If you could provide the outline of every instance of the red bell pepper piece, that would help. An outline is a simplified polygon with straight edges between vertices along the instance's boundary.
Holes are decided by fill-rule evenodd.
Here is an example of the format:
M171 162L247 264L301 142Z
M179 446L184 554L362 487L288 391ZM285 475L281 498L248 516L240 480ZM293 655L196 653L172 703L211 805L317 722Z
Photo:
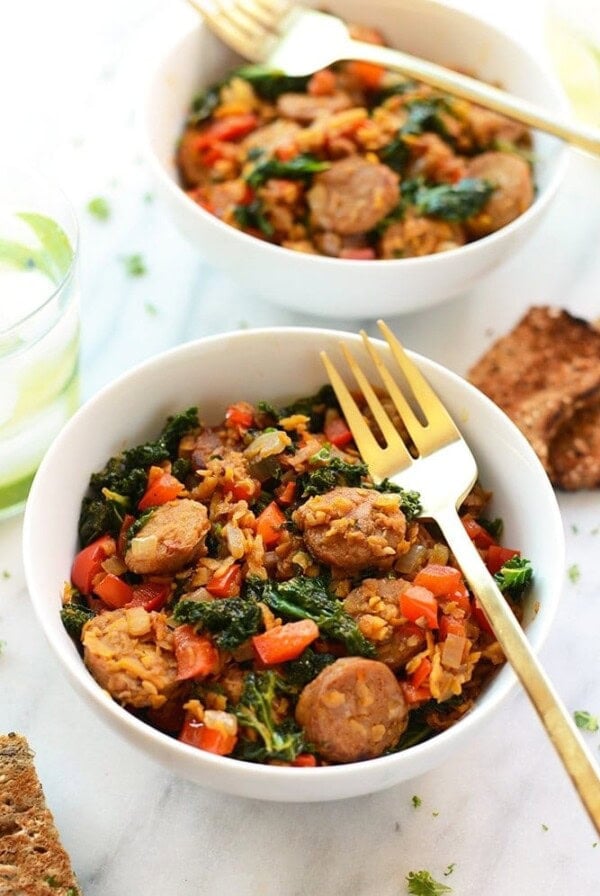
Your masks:
M317 763L316 757L312 754L307 753L297 754L299 755L290 763L294 767L316 767Z
M252 638L252 644L255 655L262 667L268 667L297 658L311 643L319 637L319 629L315 622L309 619L299 621L277 626L263 633Z
M427 657L423 657L418 667L410 676L410 683L415 689L419 689L424 683L431 673L432 665L431 660Z
M431 694L429 686L423 686L419 688L415 688L410 682L401 681L400 684L403 694L407 703L411 705L415 705L431 699Z
M219 142L235 140L245 136L256 128L258 124L258 117L253 113L235 115L227 116L210 124L196 139L196 149L201 152L206 149L210 149L215 143Z
M424 618L428 628L433 629L438 628L438 603L432 592L422 586L412 585L400 595L400 608L402 615L411 621L415 622L419 619Z
M169 599L171 592L171 584L164 582L144 582L140 584L133 586L133 596L127 607L141 606L149 612L161 610Z
M108 574L94 585L94 593L104 601L104 603L114 609L122 608L131 602L133 595L133 587L114 574Z
M379 65L359 60L347 62L346 67L347 73L358 80L362 86L369 90L377 90L380 86L386 69Z
M241 589L242 577L242 572L240 564L231 564L222 575L213 575L206 584L206 588L214 597L224 598L233 597L239 595Z
M439 621L439 634L440 640L444 640L449 634L453 634L459 637L465 637L465 627L464 622L448 615L442 614Z
M71 579L76 588L83 594L88 595L92 593L94 580L97 575L102 572L102 562L116 553L116 542L110 535L103 535L79 552L74 559L71 571Z
M491 545L496 543L496 539L468 513L460 519L467 533L476 546L481 549L487 548Z
M185 680L206 676L217 671L219 663L219 652L207 635L198 634L191 625L180 625L174 631L174 646L177 663L177 680Z
M277 498L278 502L283 506L290 506L294 501L296 489L296 483L292 480L287 483L276 490Z
M343 417L332 414L328 414L325 419L324 432L328 442L339 448L343 447L351 442L353 438L351 431Z
M254 421L254 408L249 403L241 401L231 405L227 409L225 415L225 419L228 424L239 427L243 429L247 429L251 427Z
M258 517L256 521L256 533L262 536L263 543L265 547L270 547L276 544L280 541L283 534L283 527L286 521L285 515L274 500L266 507Z
M308 82L307 89L308 94L312 96L322 96L331 95L336 90L336 75L329 69L323 69L314 73Z
M236 736L216 728L210 728L193 717L188 715L178 738L181 742L218 755L228 755L232 752L236 742Z
M356 247L354 248L342 248L338 257L351 260L372 260L376 258L375 250L370 247Z
M492 575L498 572L506 562L514 557L520 556L520 551L499 546L500 545L490 545L487 551L485 560L487 568Z
M413 580L413 584L426 588L436 596L448 596L454 593L462 584L462 575L460 571L454 567L434 564L429 564L419 571Z
M161 475L154 479L149 485L145 493L138 504L138 508L143 511L156 506L164 504L178 497L186 488L177 478L166 472L162 472Z

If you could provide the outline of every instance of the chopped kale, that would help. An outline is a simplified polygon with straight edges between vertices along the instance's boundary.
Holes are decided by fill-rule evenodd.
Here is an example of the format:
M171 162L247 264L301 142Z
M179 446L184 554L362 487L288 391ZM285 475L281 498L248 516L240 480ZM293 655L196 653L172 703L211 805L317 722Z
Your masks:
M190 460L186 458L178 458L173 462L171 472L173 476L183 482L185 481L192 471L192 465Z
M314 174L327 170L330 166L329 162L320 161L309 154L300 154L287 161L282 161L272 158L258 163L246 178L247 183L253 188L257 188L271 178L295 179L309 182Z
M493 537L497 540L501 537L504 526L502 518L496 518L492 520L482 517L478 517L476 521L480 525Z
M287 685L292 687L292 689L301 689L316 677L325 668L337 659L334 655L327 653L318 653L308 647L298 658L283 664L281 672Z
M275 101L282 93L293 92L304 92L311 75L292 77L287 75L281 71L257 64L245 66L235 71L231 77L239 77L250 83L256 94L262 99L269 101Z
M155 512L155 508L151 508L141 514L129 527L126 534L126 541L128 547L131 542L150 519Z
M103 469L91 476L88 496L83 499L79 522L79 535L82 546L87 545L103 534L118 535L126 513L131 512L135 509L146 488L148 467L168 459L175 462L180 438L198 425L197 409L193 407L180 414L168 419L166 424L157 440L139 445L111 458Z
M448 102L443 96L424 99L415 99L405 105L409 116L399 132L403 135L418 135L428 132L433 132L447 140L451 139L441 115L444 112L449 112Z
M591 732L595 732L599 730L600 725L599 718L586 711L579 710L574 712L574 720L578 728L584 730Z
M60 613L61 619L65 628L70 635L77 640L80 640L82 628L89 619L93 618L95 614L92 610L81 604L77 603L69 603L62 607Z
M280 689L277 675L272 670L263 672L250 672L246 674L242 694L239 701L233 710L241 726L252 729L258 736L257 741L241 737L237 744L234 756L249 761L261 762L270 759L293 761L298 754L307 750L303 732L291 718L281 723L276 722L274 703Z
M320 388L316 394L298 399L291 404L278 411L278 419L299 414L309 417L309 432L322 432L324 426L325 412L327 408L332 408L339 409L339 404L334 391L330 384L326 384Z
M233 649L258 632L261 625L261 612L256 602L252 599L226 598L207 601L187 600L183 597L176 606L173 615L177 624L188 623L201 626L214 635L214 639L218 646L224 649Z
M570 581L574 584L578 582L581 576L581 572L578 564L573 564L567 569L567 574Z
M194 98L187 121L188 125L195 126L208 119L219 104L220 100L220 90L221 84L218 84L199 94Z
M312 469L301 475L298 479L298 493L302 498L325 493L337 486L342 485L353 487L360 486L364 478L368 476L368 467L362 462L350 463L332 454L329 448L325 447L310 458L309 463Z
M386 165L399 174L402 174L410 158L410 150L401 132L385 146L380 150L380 158Z
M349 654L370 657L374 656L374 646L361 632L354 618L344 611L341 601L329 592L326 582L323 577L313 578L299 576L283 582L265 581L254 579L246 582L247 592L266 604L276 615L291 619L312 619L318 626L321 634L325 637L341 641L345 646Z
M422 506L419 493L412 490L405 490L400 486L392 482L386 477L380 482L371 487L382 493L394 493L400 495L400 507L407 521L411 521L420 515L422 511Z
M417 87L417 82L409 79L402 79L387 84L377 90L373 97L373 106L381 105L385 100L393 96L404 95Z
M414 872L410 871L406 878L408 889L408 893L412 896L442 896L442 894L451 893L453 889L448 886L435 880L428 871L424 870Z
M533 569L530 561L526 559L518 557L513 557L504 564L494 577L498 586L503 593L505 592L515 599L519 599L531 582L533 578Z
M269 237L274 234L274 230L273 226L266 215L263 203L259 198L254 198L250 203L242 205L235 205L233 213L236 221L243 229L257 230Z
M147 272L147 268L142 255L139 252L123 257L123 261L126 272L129 276L138 277L145 275Z
M420 214L428 215L450 221L463 221L478 213L486 204L495 188L491 183L485 180L476 178L466 178L455 184L446 184L428 185L421 178L405 181L402 185L402 195L404 200L415 206Z

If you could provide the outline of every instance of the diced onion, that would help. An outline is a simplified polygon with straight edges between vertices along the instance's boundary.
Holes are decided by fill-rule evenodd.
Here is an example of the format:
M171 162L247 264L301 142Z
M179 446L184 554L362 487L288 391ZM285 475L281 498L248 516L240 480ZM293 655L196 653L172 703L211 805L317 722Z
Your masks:
M244 455L250 460L264 459L271 456L281 454L287 447L291 445L291 440L288 435L280 430L273 430L273 431L261 433L245 448Z
M466 643L466 638L449 632L444 642L442 650L441 659L442 664L447 668L452 669L458 669L462 665L462 661L464 650Z
M148 613L142 606L125 609L128 632L132 637L140 637L148 633L151 627L150 622L150 617Z
M400 556L396 564L396 569L400 572L410 574L417 571L422 565L427 553L427 548L419 544L413 544L407 552Z
M126 572L127 568L123 561L116 555L113 555L102 562L102 569L108 574L119 576Z
M233 714L218 710L205 710L203 718L204 725L208 728L216 729L233 736L237 735L238 725L237 719Z
M147 536L135 537L131 540L130 547L132 555L135 559L149 559L155 555L158 545L158 539L156 535L149 535Z
M237 560L242 558L245 553L245 541L243 533L238 527L227 524L224 530L226 537L227 545L229 552L233 558Z
M449 549L447 545L440 543L436 543L431 549L429 553L429 563L436 565L440 565L444 566L447 565L449 557Z

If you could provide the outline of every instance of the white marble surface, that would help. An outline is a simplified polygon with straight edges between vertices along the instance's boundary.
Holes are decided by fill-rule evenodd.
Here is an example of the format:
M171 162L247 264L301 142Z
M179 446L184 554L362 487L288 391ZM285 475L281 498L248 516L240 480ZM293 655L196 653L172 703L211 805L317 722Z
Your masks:
M107 730L76 696L59 671L34 618L25 587L20 551L20 520L0 524L0 639L5 642L0 660L0 731L21 730L31 740L47 795L86 896L215 896L308 896L401 896L408 871L426 868L459 896L559 896L600 892L600 852L594 832L525 697L518 691L463 754L422 778L370 797L320 805L282 805L240 800L203 790L162 770ZM241 326L321 322L266 305L212 270L174 231L158 201L144 201L153 186L140 159L133 124L136 77L144 26L174 0L106 0L101 5L87 0L22 0L4 7L0 46L0 75L3 86L3 147L30 158L58 177L75 204L81 220L83 373L85 396L137 362L181 341ZM600 164L574 155L561 193L534 239L476 290L429 313L390 321L408 345L463 373L495 334L505 331L533 302L553 303L591 318L600 315ZM560 496L567 541L567 561L581 572L576 583L565 574L562 603L541 657L568 708L600 713L600 611L597 576L600 541L599 493ZM460 5L480 8L499 23L534 38L539 34L539 4L464 1ZM96 222L84 212L88 198L106 195L114 212L109 222ZM136 280L125 275L122 256L141 252L149 272ZM585 735L595 754L600 746L600 733ZM350 329L354 326L344 320L325 323ZM423 800L419 809L412 806L413 793Z

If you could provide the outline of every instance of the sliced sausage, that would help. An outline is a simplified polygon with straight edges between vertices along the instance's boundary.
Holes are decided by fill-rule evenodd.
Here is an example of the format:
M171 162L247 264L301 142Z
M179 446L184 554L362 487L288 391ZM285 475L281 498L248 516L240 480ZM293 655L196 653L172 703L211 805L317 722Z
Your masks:
M395 745L407 726L408 710L400 685L391 670L384 663L357 657L346 657L336 661L327 667L302 690L296 709L296 719L305 730L307 738L323 758L331 762L352 762L376 757Z
M495 189L485 206L478 214L468 219L465 223L468 233L474 237L481 237L496 231L514 220L530 206L533 200L533 186L530 166L516 154L500 152L486 152L475 157L467 164L467 177L480 178L487 180L493 184Z
M312 187L307 194L313 225L320 229L331 231L345 235L369 231L397 205L400 196L398 175L385 165L377 163L371 163L358 156L352 156L333 163L328 170L315 176Z
M347 572L352 572L372 566L389 570L399 553L404 553L410 545L405 541L406 519L399 506L398 495L383 495L371 489L339 487L324 494L310 498L293 513L293 520L303 533L304 540L311 554L320 561Z
M215 455L222 456L223 448L222 440L216 431L207 427L197 435L191 454L191 462L195 470L206 469L209 460Z
M435 133L426 133L419 135L411 136L409 144L411 156L411 161L405 176L412 178L422 176L427 180L442 183L446 182L455 183L465 176L466 162L464 158L455 154L450 146Z
M464 245L466 239L463 227L457 222L451 222L425 216L420 216L408 211L402 220L391 223L384 232L379 242L379 256L385 259L393 259L423 256L445 251Z
M123 705L139 708L149 707L157 709L164 705L179 687L172 632L167 626L164 614L146 611L141 607L114 610L102 613L87 622L82 631L85 664L100 686L110 693L115 700Z
M468 111L466 122L471 138L476 146L481 149L486 149L492 146L495 141L504 141L516 144L530 145L531 137L527 126L495 112L473 104Z
M261 127L255 130L242 141L241 146L247 151L254 149L261 149L266 155L270 155L280 146L291 142L301 129L297 122L277 119L272 122Z
M410 584L402 579L378 579L368 578L348 594L343 604L345 611L356 619L362 633L375 644L377 658L393 669L399 669L422 650L425 644L425 632L402 617L399 603L401 595Z
M210 528L207 511L204 505L193 500L184 498L165 503L154 511L148 521L136 534L125 555L125 563L130 571L140 574L150 574L163 575L176 572L199 557L204 547L204 539Z
M287 93L281 94L277 101L277 112L287 119L292 119L303 124L307 124L324 115L329 115L343 111L352 107L353 103L352 98L342 90L329 95L315 96L302 93Z

